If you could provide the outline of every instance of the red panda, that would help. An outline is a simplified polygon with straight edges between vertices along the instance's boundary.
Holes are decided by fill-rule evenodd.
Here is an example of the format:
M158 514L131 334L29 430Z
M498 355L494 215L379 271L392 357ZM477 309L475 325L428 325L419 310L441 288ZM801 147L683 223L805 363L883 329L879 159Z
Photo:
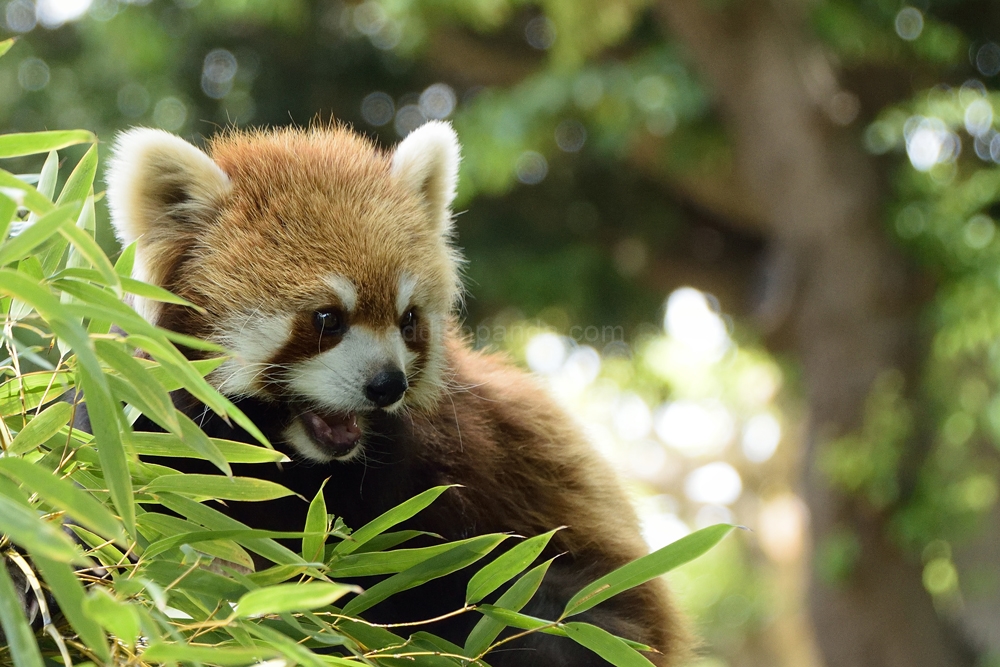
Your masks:
M282 467L236 471L277 481L308 499L324 482L328 508L355 528L428 487L459 483L406 526L455 540L487 532L512 532L529 537L562 525L544 557L560 554L525 613L555 619L570 596L590 581L646 553L634 513L615 478L572 423L534 379L497 356L472 351L460 335L455 311L461 296L460 255L453 242L452 206L460 156L456 134L447 123L429 122L411 133L391 152L382 152L369 140L340 126L223 133L209 141L207 153L162 130L134 129L118 137L107 178L112 223L123 245L137 240L134 275L179 294L202 310L138 299L134 307L152 323L222 344L235 354L209 376L295 463ZM660 581L653 581L602 603L580 618L661 651L649 657L659 665L672 664L681 651L683 631ZM373 620L413 621L461 608L468 574L460 572L391 599L368 612ZM489 657L491 665L598 665L606 662L567 639L538 633ZM307 505L292 497L268 503L231 504L226 511L254 528L300 531ZM251 441L245 432L207 414L205 407L181 396L178 405L202 421L210 435ZM478 615L464 613L429 629L460 644Z

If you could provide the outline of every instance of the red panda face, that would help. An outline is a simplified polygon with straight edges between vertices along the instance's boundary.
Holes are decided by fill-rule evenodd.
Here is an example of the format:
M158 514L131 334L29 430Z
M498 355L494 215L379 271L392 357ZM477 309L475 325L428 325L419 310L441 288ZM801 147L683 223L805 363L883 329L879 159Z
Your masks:
M449 125L432 122L412 133L389 155L379 152L369 141L342 128L227 134L211 141L209 156L176 137L156 130L133 130L119 137L108 175L108 196L114 226L123 244L137 240L135 276L174 291L204 311L140 300L135 307L153 323L224 344L234 355L208 377L222 393L289 405L294 415L281 434L302 457L316 461L352 458L362 445L366 418L371 412L429 408L435 403L442 381L445 336L459 292L458 257L450 243L451 214L458 160L458 143Z

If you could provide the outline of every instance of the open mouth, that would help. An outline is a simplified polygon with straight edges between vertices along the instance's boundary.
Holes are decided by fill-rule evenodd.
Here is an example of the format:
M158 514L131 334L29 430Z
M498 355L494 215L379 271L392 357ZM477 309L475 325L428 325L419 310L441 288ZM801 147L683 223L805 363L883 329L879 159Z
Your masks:
M307 433L314 443L332 458L339 458L349 455L357 446L362 434L355 414L336 414L323 415L313 412L307 412L300 416Z

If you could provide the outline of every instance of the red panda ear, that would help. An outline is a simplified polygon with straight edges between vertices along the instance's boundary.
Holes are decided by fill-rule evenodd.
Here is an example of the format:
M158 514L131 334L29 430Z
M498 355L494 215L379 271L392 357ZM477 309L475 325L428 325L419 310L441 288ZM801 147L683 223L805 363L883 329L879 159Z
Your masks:
M133 273L136 278L162 286L170 270L177 260L199 235L200 227L210 220L231 188L230 179L208 155L179 137L160 130L137 128L120 134L116 140L106 176L108 201L112 224L123 246L139 239ZM155 319L154 304L138 300L135 307L149 319Z
M430 121L413 131L396 147L392 161L392 175L401 183L424 198L440 234L449 231L451 223L450 205L455 197L460 157L460 149L457 136L449 123L440 121Z
M106 176L108 201L116 234L124 245L152 232L157 235L189 232L182 227L198 222L213 211L230 190L229 178L208 155L179 137L160 130L137 128L120 134L116 140Z

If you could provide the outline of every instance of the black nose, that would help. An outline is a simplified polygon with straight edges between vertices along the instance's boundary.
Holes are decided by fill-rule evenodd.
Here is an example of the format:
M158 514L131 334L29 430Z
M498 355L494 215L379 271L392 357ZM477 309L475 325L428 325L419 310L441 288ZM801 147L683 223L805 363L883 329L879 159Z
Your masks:
M378 372L368 383L365 388L366 397L379 407L385 407L391 405L399 400L408 388L408 384L405 374L397 369Z

